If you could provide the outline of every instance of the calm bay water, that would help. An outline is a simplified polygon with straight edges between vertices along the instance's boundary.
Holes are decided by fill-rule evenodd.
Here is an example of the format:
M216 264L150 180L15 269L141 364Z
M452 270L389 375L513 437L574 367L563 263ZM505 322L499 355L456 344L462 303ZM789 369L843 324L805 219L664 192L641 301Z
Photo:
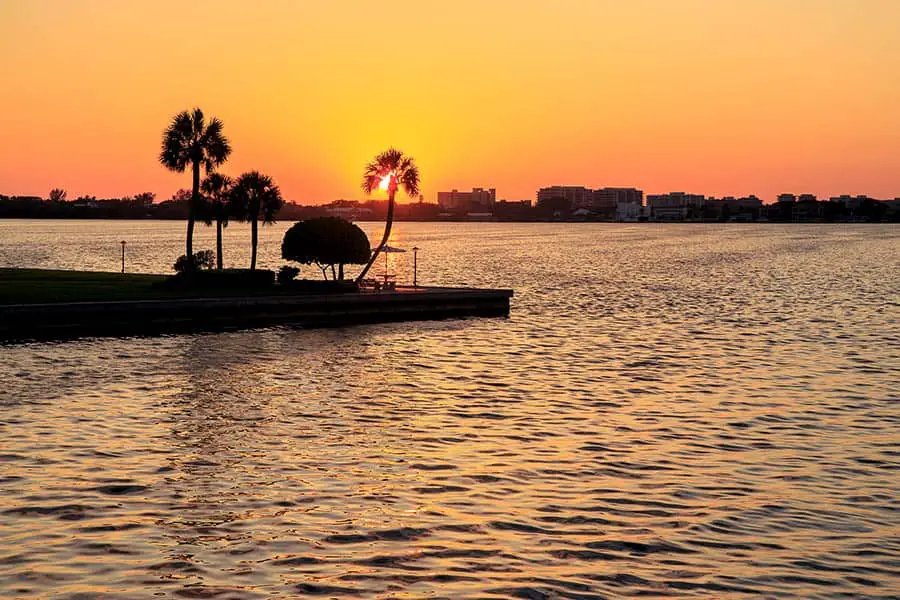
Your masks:
M729 598L898 598L900 588L900 227L890 226L519 224L400 224L393 245L419 248L420 281L427 283L515 287L511 318L392 324L327 330L275 329L143 339L94 339L0 348L0 596L22 598L272 598L276 597L605 598L639 596ZM0 265L118 270L121 239L126 239L129 270L163 273L182 251L183 222L0 221ZM225 232L228 263L247 262L247 229L236 225ZM261 264L276 268L284 223L262 235ZM411 255L393 255L391 270L406 276ZM211 230L200 227L195 248L213 247Z

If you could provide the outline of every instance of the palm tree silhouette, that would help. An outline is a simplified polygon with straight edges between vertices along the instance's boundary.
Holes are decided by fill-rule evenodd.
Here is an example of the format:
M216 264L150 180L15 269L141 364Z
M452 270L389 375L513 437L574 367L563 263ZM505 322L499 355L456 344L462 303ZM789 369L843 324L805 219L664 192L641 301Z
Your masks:
M419 171L412 158L407 156L397 149L391 148L377 156L366 166L361 187L367 195L380 188L388 190L388 208L384 233L381 241L374 251L368 262L357 277L355 282L360 283L376 260L389 239L393 221L396 191L402 186L409 197L416 197L419 193Z
M159 160L166 168L178 172L184 172L189 165L192 169L192 192L189 204L186 243L186 256L192 256L192 241L196 212L201 206L200 187L200 171L201 167L208 173L226 161L231 151L230 143L222 133L223 123L217 118L212 118L207 122L201 109L195 108L191 112L183 111L174 116L172 121L164 132Z
M234 185L232 195L234 214L243 222L247 220L251 221L251 262L250 269L255 270L257 258L258 234L258 221L262 219L263 224L272 224L276 213L282 207L283 203L279 188L275 185L271 177L261 174L255 170L241 175Z
M214 220L216 224L216 246L217 270L223 270L223 259L222 238L223 228L228 226L229 213L232 209L231 200L233 181L229 176L219 173L211 173L201 182L201 189L205 201L203 214L206 225L212 225Z

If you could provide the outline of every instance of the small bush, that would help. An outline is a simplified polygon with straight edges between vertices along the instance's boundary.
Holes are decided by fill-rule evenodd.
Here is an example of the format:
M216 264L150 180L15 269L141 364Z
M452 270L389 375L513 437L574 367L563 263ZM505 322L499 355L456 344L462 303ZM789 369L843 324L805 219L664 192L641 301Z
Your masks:
M212 269L215 265L215 256L212 250L203 250L195 253L189 258L185 255L180 256L176 261L173 268L178 273L196 272L202 269Z
M283 265L279 270L277 274L277 280L280 285L285 285L294 280L298 276L300 271L299 268L288 265Z

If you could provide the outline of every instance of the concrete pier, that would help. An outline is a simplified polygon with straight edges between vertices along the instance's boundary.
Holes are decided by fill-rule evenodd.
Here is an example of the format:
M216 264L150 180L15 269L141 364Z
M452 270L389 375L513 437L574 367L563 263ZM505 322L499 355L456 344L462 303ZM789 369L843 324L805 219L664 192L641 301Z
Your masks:
M182 332L228 330L286 324L304 327L325 327L364 323L405 321L468 317L500 317L509 315L512 290L494 289L402 287L392 291L312 295L288 295L95 302L0 305L0 342L57 339L90 336L115 336L148 335Z

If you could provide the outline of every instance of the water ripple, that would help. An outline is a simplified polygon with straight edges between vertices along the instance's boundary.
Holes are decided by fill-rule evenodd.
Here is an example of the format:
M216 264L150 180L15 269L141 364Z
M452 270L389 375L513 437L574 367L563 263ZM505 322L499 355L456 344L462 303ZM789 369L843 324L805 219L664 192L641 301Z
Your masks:
M0 596L19 598L447 598L606 599L624 597L783 598L900 598L900 401L900 257L895 226L664 226L513 224L398 224L399 245L419 245L420 277L430 282L515 287L511 318L395 324L312 331L293 328L138 339L97 339L3 347L0 383ZM135 265L150 272L167 266L180 246L181 226L167 223L109 225L23 224L0 235L0 260L50 234L73 242L63 250L45 238L47 266L69 266L68 258L101 268L101 241L146 235L146 245L135 244ZM281 224L262 233L262 263L276 266Z

